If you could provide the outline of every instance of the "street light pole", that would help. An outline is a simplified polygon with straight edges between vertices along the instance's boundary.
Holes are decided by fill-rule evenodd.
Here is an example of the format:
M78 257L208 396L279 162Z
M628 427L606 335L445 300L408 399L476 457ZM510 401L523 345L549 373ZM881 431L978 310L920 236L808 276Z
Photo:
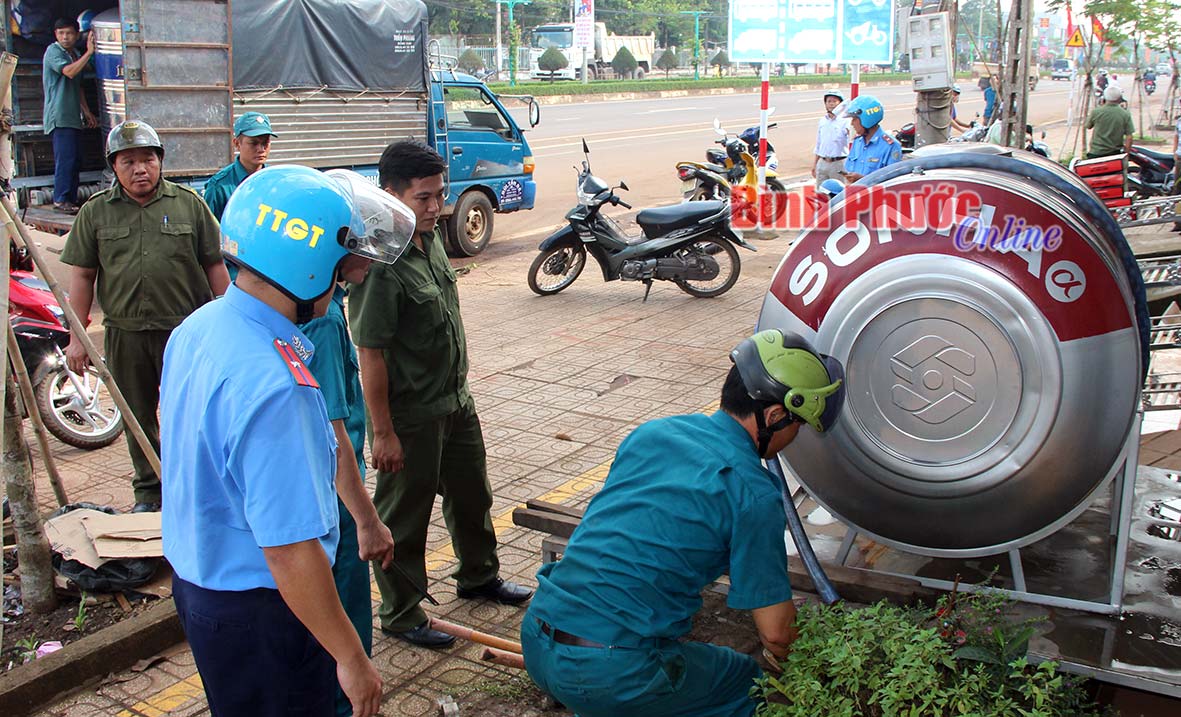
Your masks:
M513 38L513 31L515 28L515 24L513 11L515 6L519 4L525 5L531 4L532 0L496 0L498 5L503 4L507 5L508 11L509 47L510 56L509 59L509 76L510 86L516 86L516 63L517 49L516 44Z
M700 66L699 54L700 44L700 16L712 16L713 13L706 11L681 11L680 14L691 15L694 17L694 46L693 50L694 64L694 80L700 79L700 74L699 70Z

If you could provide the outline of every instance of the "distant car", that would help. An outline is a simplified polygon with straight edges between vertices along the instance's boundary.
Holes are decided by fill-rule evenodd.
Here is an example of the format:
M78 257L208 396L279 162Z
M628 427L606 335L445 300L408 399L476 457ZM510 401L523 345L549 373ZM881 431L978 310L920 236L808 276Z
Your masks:
M1057 80L1061 79L1070 80L1073 76L1073 70L1070 61L1065 59L1058 59L1053 62L1051 73L1051 80Z
M1160 63L1156 66L1155 70L1158 75L1171 75L1171 68L1169 63L1165 62L1166 63Z

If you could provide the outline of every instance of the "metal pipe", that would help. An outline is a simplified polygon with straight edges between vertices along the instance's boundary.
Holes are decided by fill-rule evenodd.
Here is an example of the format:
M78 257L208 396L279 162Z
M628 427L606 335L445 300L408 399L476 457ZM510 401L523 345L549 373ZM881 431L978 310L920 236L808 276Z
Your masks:
M458 638L478 643L490 647L518 654L523 651L520 643L477 631L467 627L436 618L430 618L430 628Z
M486 647L481 654L481 660L519 669L525 669L525 663L522 655L516 653L503 651L488 647Z
M777 456L765 461L769 470L780 479L787 524L801 559L814 583L818 594L824 604L831 605L842 600L838 592L827 576L819 562L810 543L794 503L788 483L778 457Z

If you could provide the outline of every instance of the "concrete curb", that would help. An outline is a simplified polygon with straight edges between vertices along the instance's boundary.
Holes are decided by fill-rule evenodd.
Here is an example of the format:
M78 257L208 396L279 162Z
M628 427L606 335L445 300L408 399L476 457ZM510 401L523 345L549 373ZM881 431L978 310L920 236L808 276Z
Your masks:
M542 105L582 104L586 103L702 96L711 96L741 94L758 94L759 86L750 87L717 87L713 88L627 92L537 96L536 101ZM832 86L821 83L802 83L798 84L772 86L771 93L814 89L819 90ZM861 87L903 86L910 85L910 81L885 81L881 82L862 82Z
M140 660L153 656L185 639L172 599L165 599L140 614L80 639L51 654L11 670L0 677L0 715L29 715L34 710L108 674L126 669Z

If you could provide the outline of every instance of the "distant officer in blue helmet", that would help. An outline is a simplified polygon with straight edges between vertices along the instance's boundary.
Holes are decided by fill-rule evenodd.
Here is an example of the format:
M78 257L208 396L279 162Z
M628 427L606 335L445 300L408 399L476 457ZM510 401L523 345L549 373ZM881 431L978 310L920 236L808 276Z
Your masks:
M307 367L316 349L296 325L326 312L338 273L363 269L371 261L394 263L408 244L415 223L392 198L381 210L379 193L357 198L352 186L306 167L286 166L262 170L244 181L229 201L222 225L221 253L241 271L223 298L201 307L174 330L165 352L160 404L164 482L163 549L174 571L173 590L178 614L190 644L213 715L332 715L337 679L358 717L379 714L382 683L338 599L331 570L338 540L338 507L335 487L337 444L321 391Z
M874 171L900 160L902 155L900 146L896 140L881 129L880 123L884 117L884 107L874 96L862 95L849 102L844 115L850 118L852 128L856 136L852 141L849 153L846 159L843 174L847 182L855 182Z

